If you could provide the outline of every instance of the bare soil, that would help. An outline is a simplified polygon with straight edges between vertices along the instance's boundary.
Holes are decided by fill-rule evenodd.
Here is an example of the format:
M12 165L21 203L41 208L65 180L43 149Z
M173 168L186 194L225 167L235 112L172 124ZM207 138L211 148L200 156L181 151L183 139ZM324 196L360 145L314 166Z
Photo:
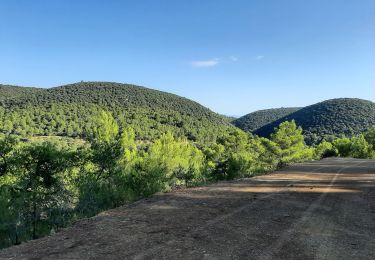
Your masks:
M375 160L367 160L331 158L325 160L291 166L272 174L234 181L217 183L212 185L182 190L164 194L157 194L152 197L129 205L104 212L92 218L83 220L59 233L0 251L0 259L199 259L375 259Z

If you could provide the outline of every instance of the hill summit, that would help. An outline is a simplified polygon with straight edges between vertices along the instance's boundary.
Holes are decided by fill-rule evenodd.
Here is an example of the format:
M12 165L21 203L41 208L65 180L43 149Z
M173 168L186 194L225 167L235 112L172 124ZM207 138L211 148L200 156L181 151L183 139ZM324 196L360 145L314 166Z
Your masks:
M300 109L299 107L289 107L285 108L284 107L280 108L276 108L260 110L253 112L232 121L233 124L243 130L252 132L272 122L288 115Z
M106 110L111 111L123 127L132 126L136 131L138 139L153 139L161 133L170 130L180 136L185 136L194 141L205 141L213 139L221 131L232 127L226 118L191 100L172 94L134 85L108 82L80 82L72 84L47 89L33 88L27 88L12 86L0 85L0 131L5 132L24 135L46 135L79 136L84 135L85 129L92 127L89 118L95 118L99 110Z
M294 108L265 110L252 113L236 120L235 125L245 130L250 131L257 135L266 137L270 135L279 124L285 121L295 120L298 126L302 127L307 143L316 143L324 139L331 139L336 136L346 135L351 136L361 133L366 130L371 126L375 124L375 103L367 100L352 98L339 98L327 100L300 109ZM274 118L276 119L266 124L262 125L262 123Z

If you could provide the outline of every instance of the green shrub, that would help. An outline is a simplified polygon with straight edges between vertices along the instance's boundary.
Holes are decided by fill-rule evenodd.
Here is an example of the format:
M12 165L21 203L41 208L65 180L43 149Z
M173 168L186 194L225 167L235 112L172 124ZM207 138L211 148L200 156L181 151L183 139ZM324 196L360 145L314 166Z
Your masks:
M320 159L337 155L335 150L331 142L324 141L315 147L314 154L314 158L319 160Z

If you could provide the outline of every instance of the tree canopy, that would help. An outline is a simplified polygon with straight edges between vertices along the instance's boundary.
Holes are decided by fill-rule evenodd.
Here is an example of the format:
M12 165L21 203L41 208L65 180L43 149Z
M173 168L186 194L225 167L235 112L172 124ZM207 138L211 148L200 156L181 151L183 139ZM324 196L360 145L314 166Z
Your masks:
M302 108L290 113L294 108L279 110L267 110L255 112L234 121L235 125L246 131L251 131L255 134L265 137L269 137L275 128L284 121L289 121L294 120L297 125L302 127L305 140L308 144L317 144L324 140L332 141L335 137L339 137L343 135L348 136L355 136L365 131L375 124L375 103L370 101L352 98L340 98L328 100ZM262 124L274 118L276 119L263 125ZM279 117L284 112L289 114Z
M92 118L98 118L102 110L110 111L120 128L130 126L134 129L137 139L152 140L157 138L166 131L171 131L181 137L185 137L190 140L205 143L214 141L220 132L233 128L225 117L215 113L195 102L185 98L172 94L133 85L105 82L82 82L54 88L46 89L26 88L0 85L0 132L23 136L57 136L83 137L93 126Z
M289 107L285 108L277 108L261 110L256 111L243 116L232 121L235 126L245 131L253 132L262 127L277 120L286 116L300 109L299 107Z

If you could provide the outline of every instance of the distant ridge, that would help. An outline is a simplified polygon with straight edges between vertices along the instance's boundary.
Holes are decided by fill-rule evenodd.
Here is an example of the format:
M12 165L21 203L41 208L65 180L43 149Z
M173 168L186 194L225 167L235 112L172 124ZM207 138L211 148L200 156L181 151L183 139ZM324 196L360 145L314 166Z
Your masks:
M352 98L338 98L328 100L311 105L297 110L260 127L252 131L255 134L266 137L270 135L281 122L286 121L295 120L297 124L303 128L306 142L310 144L319 142L323 139L331 139L336 136L340 136L344 135L349 136L355 135L367 130L370 126L375 125L375 103L367 100ZM244 130L251 129L251 126L247 126L248 128L235 124ZM276 113L275 118L280 114ZM271 113L272 109L267 111ZM279 112L277 109L275 112Z
M290 107L286 108L282 107L283 108L276 108L260 110L250 113L235 120L232 123L243 130L252 132L274 121L283 117L300 109L299 107Z

